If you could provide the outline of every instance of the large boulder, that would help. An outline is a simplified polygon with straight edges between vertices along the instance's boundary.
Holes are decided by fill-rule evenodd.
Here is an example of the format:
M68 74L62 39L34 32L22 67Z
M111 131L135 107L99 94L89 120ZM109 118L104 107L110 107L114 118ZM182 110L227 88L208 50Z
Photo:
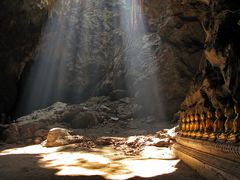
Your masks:
M62 128L54 128L50 130L47 136L46 142L45 140L43 143L43 145L47 147L51 147L62 146L68 144L67 137L70 136L69 130Z

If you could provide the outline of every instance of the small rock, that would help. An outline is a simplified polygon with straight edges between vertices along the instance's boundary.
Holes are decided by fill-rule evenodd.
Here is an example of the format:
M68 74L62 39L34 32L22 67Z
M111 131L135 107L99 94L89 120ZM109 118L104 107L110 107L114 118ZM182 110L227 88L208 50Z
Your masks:
M112 110L108 107L104 105L101 105L100 108L102 111L107 112L108 112Z
M88 108L84 106L83 109L85 111L89 110L88 109Z
M119 101L123 103L130 104L131 100L129 97L125 97L127 98L123 98L119 100Z
M150 146L163 147L168 147L170 144L170 139L169 138L161 139L157 138L153 138L151 142L147 142L146 145Z
M120 119L116 117L111 117L111 120L118 121Z
M62 128L54 128L50 130L47 136L47 140L42 144L47 147L52 147L61 146L67 144L67 143L64 139L66 138L64 137L70 136L69 130Z

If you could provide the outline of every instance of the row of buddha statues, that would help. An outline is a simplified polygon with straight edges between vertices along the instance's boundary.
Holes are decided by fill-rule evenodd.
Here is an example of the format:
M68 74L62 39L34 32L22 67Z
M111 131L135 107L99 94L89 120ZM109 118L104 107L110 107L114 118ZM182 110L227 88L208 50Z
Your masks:
M205 112L204 111L200 112L182 112L180 113L179 126L180 129L179 134L180 136L193 138L206 140L220 142L236 143L240 141L240 106L236 104L233 108L229 107L229 106L224 109L224 114L223 112L220 108L216 109L216 111L209 110Z

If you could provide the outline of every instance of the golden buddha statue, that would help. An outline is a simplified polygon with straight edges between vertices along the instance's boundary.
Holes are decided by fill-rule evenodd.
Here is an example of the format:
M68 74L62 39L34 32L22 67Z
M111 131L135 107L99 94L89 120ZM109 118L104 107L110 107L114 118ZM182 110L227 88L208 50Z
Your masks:
M204 133L202 137L204 139L208 139L210 134L212 133L213 129L213 119L214 121L213 117L213 113L210 109L207 113L207 115L204 129Z
M231 134L233 126L234 112L232 108L228 106L228 108L227 106L224 110L224 114L226 118L224 125L224 132L219 135L218 137L218 141L223 142L224 142L229 138L227 137Z
M204 112L202 112L200 118L199 134L197 137L200 138L202 138L205 128L206 120L206 113Z
M214 141L215 141L220 134L223 133L224 129L224 118L222 112L220 108L218 108L215 113L215 116L216 118L213 124L213 132L210 134L209 139L209 140Z
M190 130L190 115L187 115L186 118L186 124L185 128L186 128L184 135L187 136L188 136L188 134Z
M236 116L233 121L233 124L232 131L228 137L227 141L233 143L237 143L240 139L240 105L238 104L237 103L234 107L234 111L236 115Z
M190 115L190 131L189 135L190 137L194 137L194 125L195 117L193 113Z
M179 135L181 135L182 136L185 130L185 119L184 112L180 112L180 116L179 120L178 124L179 122L179 130L180 128Z
M182 114L181 123L181 130L183 133L186 129L185 115L186 114Z
M200 121L200 117L199 113L196 113L195 116L195 122L194 126L195 136L197 139L201 138L200 126L201 122Z

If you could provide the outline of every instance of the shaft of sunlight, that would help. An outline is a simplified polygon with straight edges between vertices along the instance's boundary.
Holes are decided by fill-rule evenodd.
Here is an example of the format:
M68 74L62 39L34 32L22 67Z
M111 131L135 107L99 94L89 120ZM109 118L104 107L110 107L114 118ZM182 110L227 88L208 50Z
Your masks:
M159 90L160 84L158 80L157 66L155 60L156 56L154 53L152 48L154 39L151 36L147 29L143 8L144 1L140 0L125 0L125 6L122 7L121 12L121 25L125 34L124 35L124 42L126 49L124 60L125 67L126 71L126 78L128 89L130 94L136 98L137 103L142 105L144 110L144 115L152 114L156 115L162 119L165 119L164 108L161 102L162 97Z

